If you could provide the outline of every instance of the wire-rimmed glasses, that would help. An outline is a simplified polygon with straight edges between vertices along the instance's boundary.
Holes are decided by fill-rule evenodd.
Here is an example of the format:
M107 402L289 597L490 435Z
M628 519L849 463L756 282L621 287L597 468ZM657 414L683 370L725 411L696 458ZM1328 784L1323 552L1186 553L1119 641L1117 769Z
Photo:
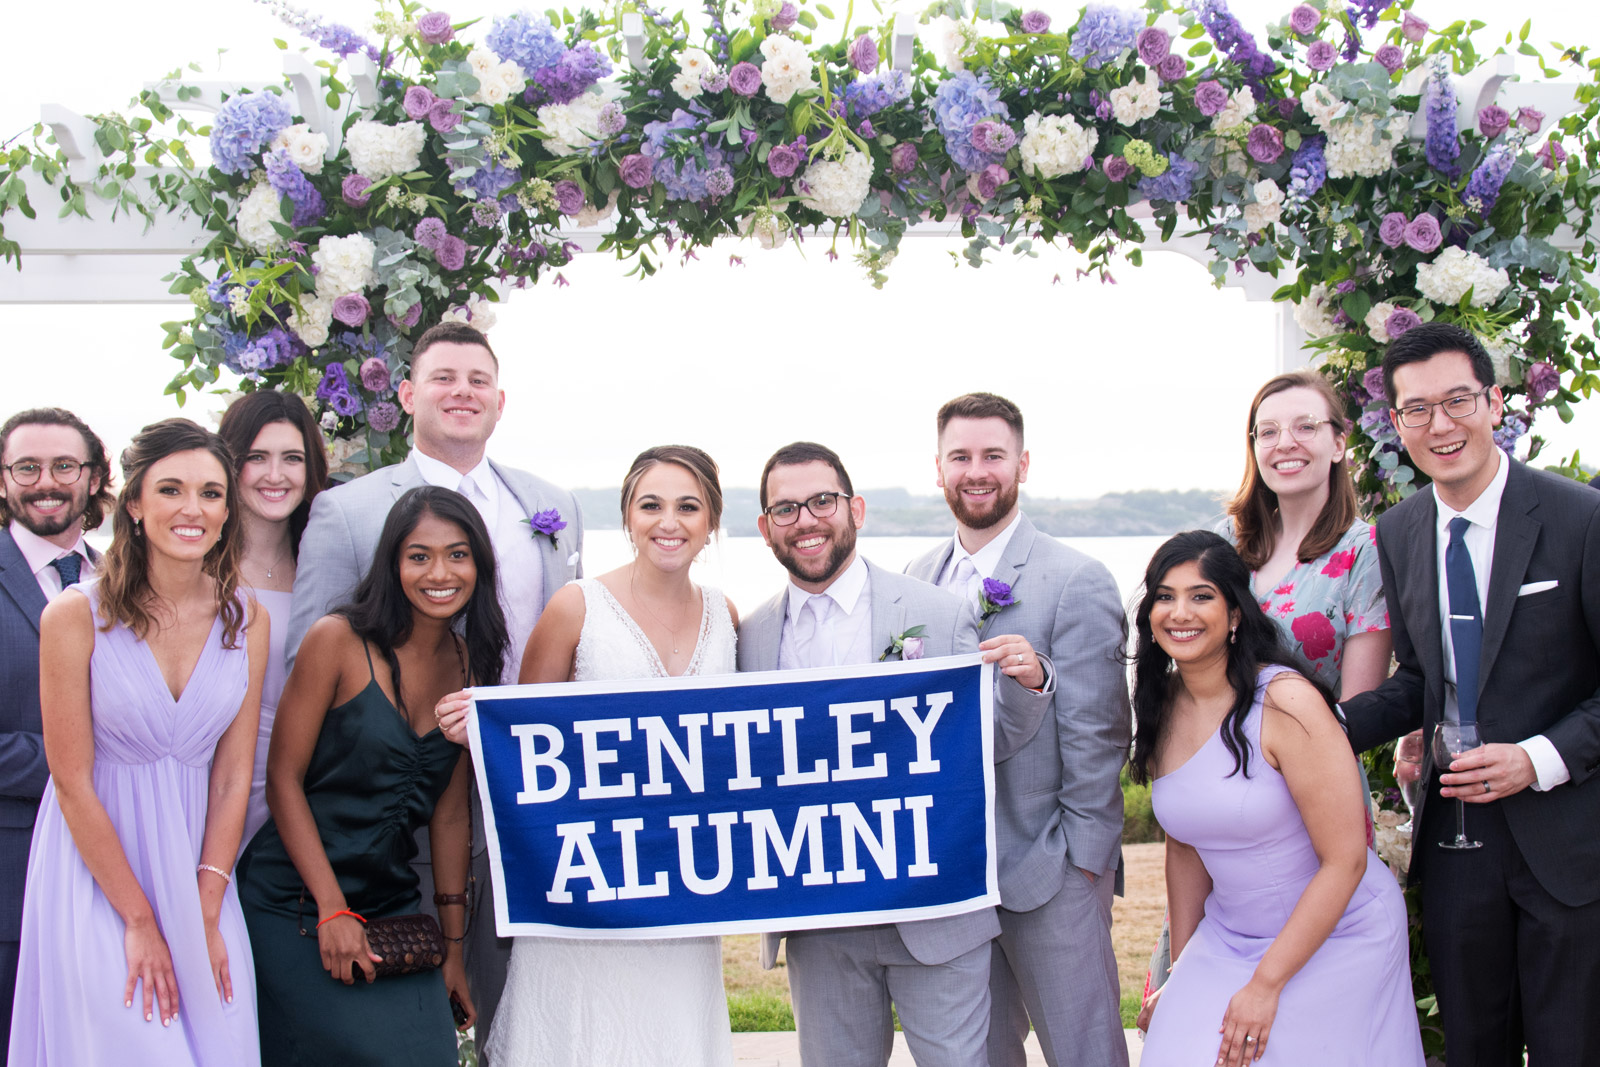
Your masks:
M1454 419L1461 419L1473 415L1477 408L1478 397L1488 394L1490 386L1475 392L1453 396L1435 403L1414 403L1396 409L1400 423L1410 428L1426 427L1432 420L1434 409L1442 407L1447 415Z

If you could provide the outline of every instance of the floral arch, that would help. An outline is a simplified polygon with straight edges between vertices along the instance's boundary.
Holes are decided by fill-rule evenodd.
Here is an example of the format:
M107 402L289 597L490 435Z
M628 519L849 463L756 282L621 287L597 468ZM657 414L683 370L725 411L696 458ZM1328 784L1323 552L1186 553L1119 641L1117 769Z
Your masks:
M1403 463L1374 368L1389 337L1430 318L1457 321L1489 339L1511 406L1500 439L1538 454L1532 422L1551 409L1563 420L1596 386L1593 206L1600 62L1573 48L1547 61L1522 33L1515 47L1558 84L1515 84L1509 55L1480 56L1469 23L1433 28L1402 2L1299 3L1256 38L1217 0L1127 8L1091 3L1071 26L989 0L969 14L958 0L934 4L913 24L856 25L847 11L838 41L820 40L821 3L710 0L693 19L626 0L605 9L464 20L403 0L382 6L368 35L274 4L310 45L286 51L281 84L229 85L170 76L141 92L131 117L48 112L30 144L7 147L0 168L0 253L33 271L41 228L34 209L58 196L61 213L139 221L187 252L168 281L193 314L167 326L166 347L181 363L172 392L206 388L227 375L304 394L356 464L379 465L404 451L406 423L393 395L417 332L444 317L485 324L507 291L550 279L580 250L612 254L648 276L664 256L733 236L770 249L806 230L847 247L875 286L889 282L894 255L908 234L960 227L970 264L1062 241L1088 256L1091 272L1159 246L1205 260L1214 278L1295 305L1285 349L1308 348L1350 407L1363 503L1374 512L1415 489L1417 474Z

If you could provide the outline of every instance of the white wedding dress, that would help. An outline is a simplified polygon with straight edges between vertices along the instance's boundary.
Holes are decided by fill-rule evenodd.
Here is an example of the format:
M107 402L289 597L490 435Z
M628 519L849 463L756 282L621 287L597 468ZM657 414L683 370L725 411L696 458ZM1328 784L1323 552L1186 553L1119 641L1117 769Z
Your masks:
M514 941L506 984L486 1046L492 1063L500 1067L729 1067L733 1064L730 1027L723 983L720 937L641 940L583 940L548 937L518 937ZM662 662L642 631L598 579L580 579L586 613L575 658L575 679L626 679L667 676ZM702 590L703 609L697 642L685 676L735 672L735 634L723 594L709 587Z

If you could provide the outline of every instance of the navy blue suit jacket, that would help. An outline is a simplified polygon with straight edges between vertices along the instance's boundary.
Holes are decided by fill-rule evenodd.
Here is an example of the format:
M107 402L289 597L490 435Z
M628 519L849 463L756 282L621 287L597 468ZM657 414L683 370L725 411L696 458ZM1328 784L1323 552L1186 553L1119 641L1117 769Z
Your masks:
M48 772L43 746L39 690L39 622L47 600L9 531L0 526L0 941L16 941L19 933L28 846ZM9 833L5 830L27 830L27 834Z

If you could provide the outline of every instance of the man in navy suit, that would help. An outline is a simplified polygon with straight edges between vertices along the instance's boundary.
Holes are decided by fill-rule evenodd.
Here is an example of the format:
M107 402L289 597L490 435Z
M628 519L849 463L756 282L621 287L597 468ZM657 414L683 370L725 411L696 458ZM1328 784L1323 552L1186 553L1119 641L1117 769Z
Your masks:
M0 427L0 1064L4 1064L16 977L26 866L33 827L48 773L43 744L39 692L39 620L45 605L67 585L92 577L100 556L83 541L83 532L97 528L113 503L106 450L100 438L70 412L47 407L16 413Z

